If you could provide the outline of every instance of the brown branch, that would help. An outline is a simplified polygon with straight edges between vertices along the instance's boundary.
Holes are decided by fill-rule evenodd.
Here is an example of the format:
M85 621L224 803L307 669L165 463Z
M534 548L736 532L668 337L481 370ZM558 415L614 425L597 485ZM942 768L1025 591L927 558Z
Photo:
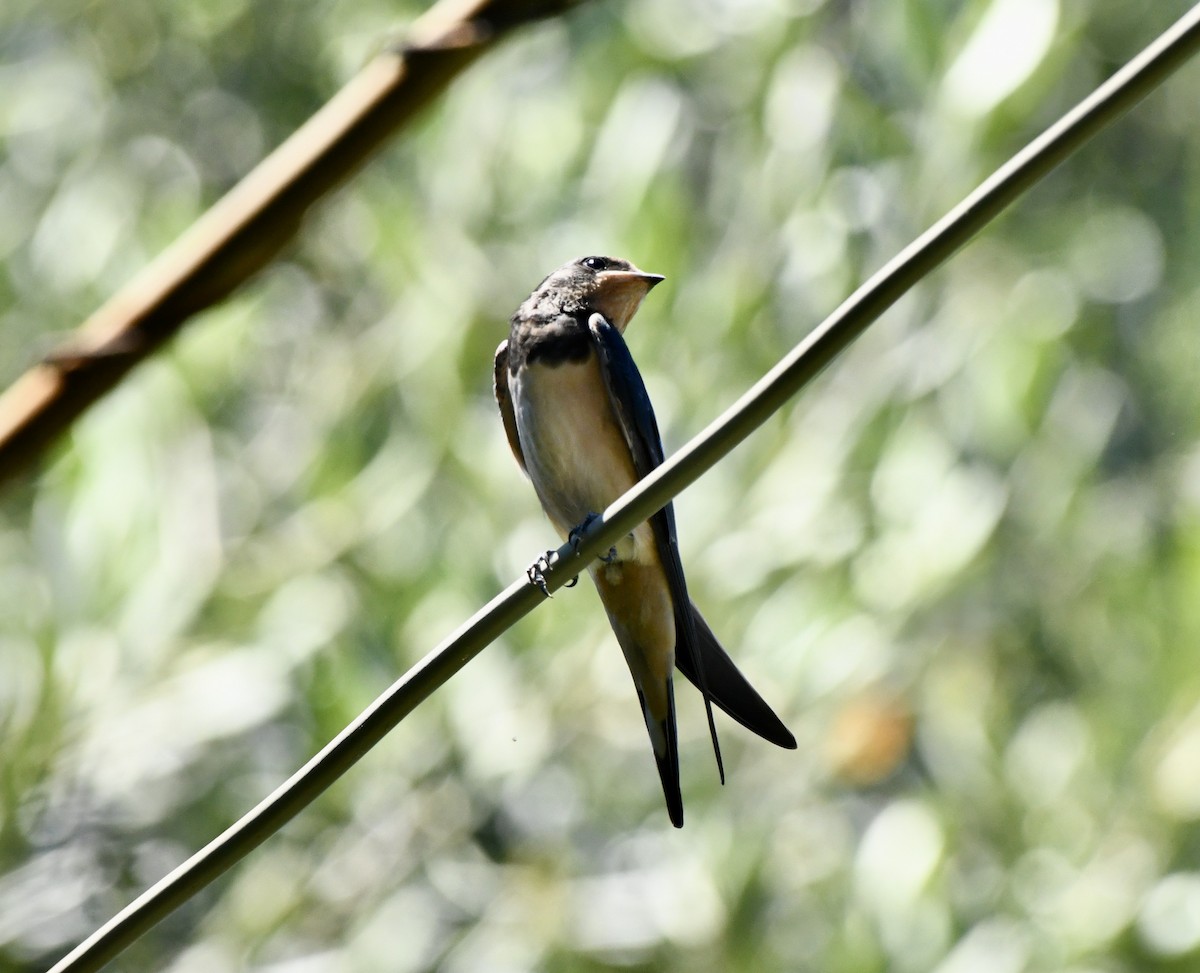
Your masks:
M67 344L27 371L0 398L0 485L29 467L91 405L116 386L133 367L175 335L191 316L221 300L265 266L296 233L307 210L347 178L393 133L445 89L451 80L509 29L564 11L577 0L441 0L413 25L407 42L375 58L319 111L192 225L184 235L89 318Z

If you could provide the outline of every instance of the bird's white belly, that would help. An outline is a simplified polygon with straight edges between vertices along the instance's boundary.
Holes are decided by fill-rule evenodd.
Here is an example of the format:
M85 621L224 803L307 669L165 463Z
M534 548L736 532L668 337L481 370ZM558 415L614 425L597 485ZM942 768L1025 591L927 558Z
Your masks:
M570 362L552 366L534 364L519 371L510 382L517 427L527 471L550 518L563 536L593 513L599 513L635 483L637 479L629 449L616 420L595 357L578 364Z

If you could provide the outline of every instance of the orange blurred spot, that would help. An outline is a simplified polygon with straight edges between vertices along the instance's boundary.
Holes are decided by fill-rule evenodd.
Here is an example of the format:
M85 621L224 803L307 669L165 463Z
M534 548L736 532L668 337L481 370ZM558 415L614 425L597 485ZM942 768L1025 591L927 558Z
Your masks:
M903 700L892 694L874 689L848 701L833 720L826 746L826 757L832 772L847 782L860 786L874 784L890 776L906 759L912 745L913 723L911 714Z

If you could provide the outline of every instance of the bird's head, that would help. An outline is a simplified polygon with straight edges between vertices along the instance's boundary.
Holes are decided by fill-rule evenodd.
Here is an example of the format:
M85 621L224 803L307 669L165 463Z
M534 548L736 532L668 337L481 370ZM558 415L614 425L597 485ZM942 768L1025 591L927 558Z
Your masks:
M648 291L664 279L661 275L643 273L627 260L602 256L586 256L565 264L542 281L527 303L542 309L573 313L584 311L598 312L620 331L624 330Z

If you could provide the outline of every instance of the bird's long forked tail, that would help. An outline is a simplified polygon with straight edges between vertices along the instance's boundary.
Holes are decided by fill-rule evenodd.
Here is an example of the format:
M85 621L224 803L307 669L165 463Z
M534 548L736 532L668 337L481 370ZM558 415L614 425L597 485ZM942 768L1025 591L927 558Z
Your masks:
M676 713L672 680L668 677L666 686L667 711L664 719L658 720L653 717L640 690L638 694L656 762L670 819L675 828L683 827L683 805L681 796Z
M678 652L676 658L676 668L691 682L733 719L769 742L786 749L796 749L797 745L795 738L767 703L750 684L720 644L696 607L691 604L692 619L696 636L695 647L697 661L703 672L697 672L690 652Z

